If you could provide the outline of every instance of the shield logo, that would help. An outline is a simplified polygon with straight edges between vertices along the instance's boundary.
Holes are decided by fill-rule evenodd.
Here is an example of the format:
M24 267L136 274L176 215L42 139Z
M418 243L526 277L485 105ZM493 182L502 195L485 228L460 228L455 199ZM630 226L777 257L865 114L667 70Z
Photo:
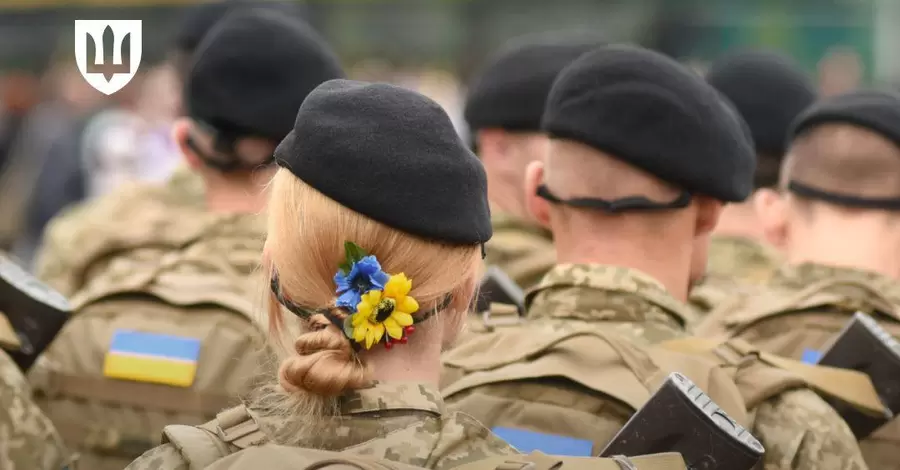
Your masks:
M120 90L131 81L138 69L142 54L142 20L75 20L75 55L77 67L87 82L93 87L106 95L110 95Z

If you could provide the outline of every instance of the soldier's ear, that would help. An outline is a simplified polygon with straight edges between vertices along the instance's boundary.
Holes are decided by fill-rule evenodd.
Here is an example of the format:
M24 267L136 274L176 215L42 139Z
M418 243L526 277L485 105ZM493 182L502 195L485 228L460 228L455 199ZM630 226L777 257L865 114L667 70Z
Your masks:
M786 246L788 230L788 213L787 202L782 194L773 189L764 188L756 191L752 197L752 201L755 212L760 222L763 233L768 243L778 248L782 249Z
M711 233L715 228L723 211L724 205L721 201L707 196L696 195L692 198L697 207L697 220L695 230L698 237L703 237Z
M534 161L527 166L526 171L524 185L526 208L534 220L545 228L550 228L549 202L537 195L538 188L544 181L544 161Z
M188 165L191 169L198 169L203 167L203 163L201 159L196 153L195 148L196 142L192 144L192 139L195 139L194 134L194 123L188 118L177 118L173 124L172 129L172 137Z

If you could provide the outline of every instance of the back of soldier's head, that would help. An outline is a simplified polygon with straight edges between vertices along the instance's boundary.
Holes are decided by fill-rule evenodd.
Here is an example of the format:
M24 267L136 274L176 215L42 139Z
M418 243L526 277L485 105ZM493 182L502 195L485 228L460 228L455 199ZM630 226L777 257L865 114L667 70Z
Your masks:
M282 14L300 17L301 11L297 4L274 0L219 0L198 4L188 9L183 18L176 32L172 47L173 62L179 77L184 81L191 67L193 54L202 41L215 25L230 13L250 8L259 9L266 9L271 8Z
M329 47L310 26L301 20L272 10L253 9L230 13L214 27L199 45L185 87L185 107L192 124L182 137L176 128L176 136L186 153L195 155L207 166L225 173L253 169L259 166L273 163L271 156L274 146L286 136L291 129L298 109L310 91L325 81L344 76L339 62ZM259 143L252 151L242 152L242 141Z
M550 94L543 120L543 127L553 140L546 167L545 185L538 194L559 209L589 209L607 215L638 212L675 213L701 199L720 202L741 201L751 192L754 154L746 126L741 119L713 88L683 66L655 52L628 46L608 46L580 57L559 75ZM556 178L563 171L568 182ZM591 193L573 193L575 187Z
M754 179L754 188L776 187L782 161L787 149L788 136L792 123L796 117L815 101L817 92L813 81L792 59L776 53L765 51L744 51L724 56L713 63L706 76L708 82L730 101L747 123L752 135L757 153L757 167Z
M859 91L823 100L810 108L796 122L788 156L783 169L782 187L792 194L792 200L805 207L822 205L856 211L900 211L900 95L886 92Z
M485 129L501 129L513 132L540 132L540 124L548 94L557 75L569 64L582 55L603 45L603 41L599 36L586 34L552 33L553 34L531 35L513 39L489 59L488 64L477 74L469 89L465 106L465 118L473 134Z

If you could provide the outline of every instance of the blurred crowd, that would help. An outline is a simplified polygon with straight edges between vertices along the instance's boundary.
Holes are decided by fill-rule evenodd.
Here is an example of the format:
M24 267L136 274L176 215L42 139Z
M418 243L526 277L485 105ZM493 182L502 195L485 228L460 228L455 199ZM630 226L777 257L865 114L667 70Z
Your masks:
M0 75L0 190L0 248L13 253L26 264L30 264L44 228L52 217L74 203L102 195L127 182L140 181L165 181L181 161L169 134L172 122L179 114L179 81L171 60L142 63L136 75L125 88L111 96L106 96L90 87L80 74L69 51L65 51L40 73L10 69ZM450 115L457 130L464 139L469 139L462 111L468 75L446 67L395 65L388 59L369 57L347 67L349 77L364 80L397 84L420 92L440 103ZM851 47L835 44L819 60L816 72L821 90L826 96L857 88L866 74L859 54ZM705 70L707 61L685 58L699 73Z

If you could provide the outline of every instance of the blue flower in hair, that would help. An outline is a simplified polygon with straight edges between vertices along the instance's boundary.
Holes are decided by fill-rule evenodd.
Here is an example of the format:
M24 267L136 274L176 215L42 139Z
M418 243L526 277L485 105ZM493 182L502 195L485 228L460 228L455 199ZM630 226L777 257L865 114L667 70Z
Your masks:
M383 271L375 256L371 255L359 256L364 253L352 253L356 256L348 256L349 266L343 265L335 275L334 280L337 287L336 291L338 295L336 306L355 312L357 307L361 300L361 296L370 290L383 290L390 277Z

